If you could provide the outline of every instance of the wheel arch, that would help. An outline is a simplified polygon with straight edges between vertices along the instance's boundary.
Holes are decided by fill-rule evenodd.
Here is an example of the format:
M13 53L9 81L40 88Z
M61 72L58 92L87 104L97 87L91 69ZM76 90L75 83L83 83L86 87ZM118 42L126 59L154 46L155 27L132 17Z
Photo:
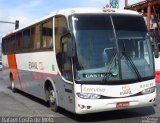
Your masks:
M14 73L10 72L9 77L10 80L13 80L13 74Z
M55 86L55 82L50 78L47 78L45 81L44 86L45 96L46 96L45 100L48 101L49 100L48 95L48 91L50 86L53 86L51 87L55 90L56 94L57 97L57 91Z

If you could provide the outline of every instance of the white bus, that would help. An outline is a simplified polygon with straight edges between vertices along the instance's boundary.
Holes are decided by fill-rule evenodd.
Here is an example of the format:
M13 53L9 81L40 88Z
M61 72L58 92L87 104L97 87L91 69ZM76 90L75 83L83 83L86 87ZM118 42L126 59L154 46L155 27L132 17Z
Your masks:
M89 8L76 8L74 9L68 9L55 12L42 19L27 26L16 30L13 32L3 37L2 45L3 57L3 71L4 79L10 83L12 90L18 89L49 102L51 109L56 111L61 107L71 112L78 114L82 114L106 111L148 106L152 106L155 102L156 94L154 69L154 60L151 48L150 40L143 16L134 11L111 9Z

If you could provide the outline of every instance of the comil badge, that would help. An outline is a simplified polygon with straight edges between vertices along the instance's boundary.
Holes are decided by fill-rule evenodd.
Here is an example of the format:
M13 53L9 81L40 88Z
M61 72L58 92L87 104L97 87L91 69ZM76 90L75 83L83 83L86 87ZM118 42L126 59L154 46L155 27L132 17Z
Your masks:
M121 90L120 95L128 95L132 94L130 87L131 86L126 85L124 86L122 86L122 92Z

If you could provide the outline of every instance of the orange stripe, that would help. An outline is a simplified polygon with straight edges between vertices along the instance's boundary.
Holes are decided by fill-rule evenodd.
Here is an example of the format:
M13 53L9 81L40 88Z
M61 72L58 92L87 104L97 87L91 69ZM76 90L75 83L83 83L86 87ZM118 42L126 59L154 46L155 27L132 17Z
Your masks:
M8 58L8 63L11 74L12 72L14 84L16 84L17 68L17 67L15 55L9 55L7 56Z
M17 75L20 82L21 90L22 88L22 87L19 75L17 67L16 57L13 53L13 55L7 55L8 59L8 63L10 71L11 72L13 76L13 81L15 85L16 83L16 79Z

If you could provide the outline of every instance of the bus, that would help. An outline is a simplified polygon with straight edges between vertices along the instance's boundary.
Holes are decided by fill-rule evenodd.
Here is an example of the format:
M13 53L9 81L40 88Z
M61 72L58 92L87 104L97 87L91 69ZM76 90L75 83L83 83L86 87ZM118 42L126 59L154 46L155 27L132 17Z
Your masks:
M154 59L149 35L143 16L134 11L113 9L89 8L72 8L54 12L43 18L24 27L18 29L7 35L2 38L2 48L3 72L4 80L8 82L13 91L17 89L44 100L49 103L51 110L58 111L60 107L76 114L83 114L115 110L135 108L138 107L151 106L155 103L156 93Z

